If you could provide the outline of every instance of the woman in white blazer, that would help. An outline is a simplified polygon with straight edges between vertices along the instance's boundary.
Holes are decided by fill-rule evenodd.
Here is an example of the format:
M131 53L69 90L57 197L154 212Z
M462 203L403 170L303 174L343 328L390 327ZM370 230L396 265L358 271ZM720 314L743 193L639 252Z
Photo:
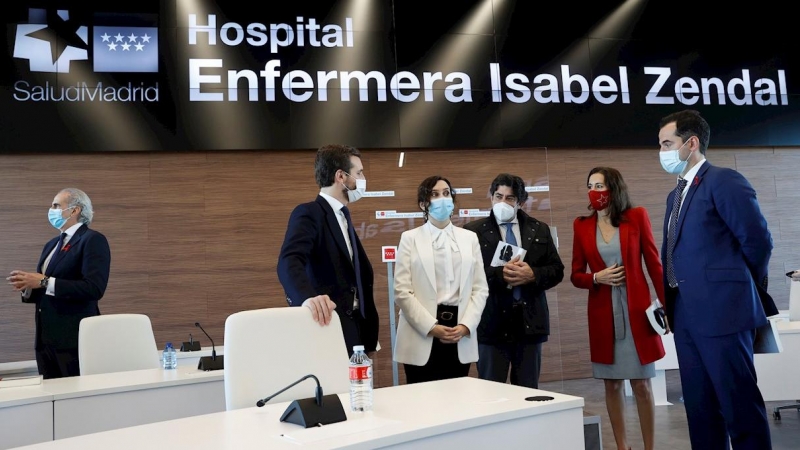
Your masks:
M426 220L425 224L402 234L397 255L394 284L395 298L400 310L394 355L395 361L404 365L407 383L413 383L468 376L470 363L478 361L477 330L488 294L488 288L476 233L453 225L450 220L454 207L455 194L448 180L440 176L433 176L424 180L418 188L418 202Z

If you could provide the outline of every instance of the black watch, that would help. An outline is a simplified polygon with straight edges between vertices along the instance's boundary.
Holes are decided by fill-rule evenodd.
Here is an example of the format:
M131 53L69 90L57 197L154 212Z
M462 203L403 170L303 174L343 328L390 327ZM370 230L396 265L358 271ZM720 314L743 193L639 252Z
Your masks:
M40 281L39 287L42 288L46 288L50 277L46 276Z

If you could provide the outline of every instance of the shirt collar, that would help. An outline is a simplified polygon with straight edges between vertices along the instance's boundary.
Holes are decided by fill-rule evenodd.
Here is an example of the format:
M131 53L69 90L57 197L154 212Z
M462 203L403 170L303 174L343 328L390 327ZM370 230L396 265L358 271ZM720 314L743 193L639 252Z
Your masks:
M67 234L67 239L69 239L74 236L74 235L81 226L84 225L82 222L78 222L78 223L72 226L63 232Z
M687 184L693 180L699 171L701 167L706 160L704 159L699 162L687 172L684 178L685 179L687 180Z
M319 195L323 197L330 205L334 212L339 212L344 205L338 200L332 196L323 192L320 192Z
M444 229L440 229L429 222L426 222L425 226L427 227L430 233L433 241L444 231L452 240L456 240L455 239L453 228L454 228L451 221Z
M512 220L508 222L501 222L499 220L496 216L493 215L494 219L498 225L499 226L504 226L505 223L519 224L518 223L518 219L516 214L515 214Z

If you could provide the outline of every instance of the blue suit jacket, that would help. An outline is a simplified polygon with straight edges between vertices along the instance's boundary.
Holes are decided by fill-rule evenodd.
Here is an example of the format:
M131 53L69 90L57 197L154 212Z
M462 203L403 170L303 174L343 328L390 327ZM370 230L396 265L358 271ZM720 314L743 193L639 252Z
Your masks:
M291 214L282 248L279 257L277 270L279 279L284 288L289 306L300 306L308 298L326 294L337 306L335 310L340 315L350 312L357 289L355 269L336 215L328 202L319 195L315 201L298 205ZM364 294L365 320L360 330L361 338L367 352L375 350L378 338L378 317L373 296L373 283L374 277L371 264L357 235L353 250L358 251L361 269L362 287Z
M110 249L107 239L100 233L82 225L71 238L59 258L49 264L45 275L55 278L55 296L46 295L46 288L33 289L29 302L36 302L36 348L47 345L57 349L78 349L79 324L83 318L99 315L98 301L103 297L107 286L110 270ZM59 240L58 236L48 242L44 247L36 270L41 274L41 268L45 260Z
M768 265L773 245L771 235L756 198L756 192L742 175L731 169L712 166L706 160L693 180L688 180L690 187L684 200L677 223L677 236L673 254L674 268L683 307L689 312L685 316L690 323L678 324L674 322L674 298L667 298L667 311L672 325L686 327L706 336L717 336L754 329L768 323L759 290L766 296ZM667 286L666 274L667 234L675 191L668 195L662 251L665 285Z

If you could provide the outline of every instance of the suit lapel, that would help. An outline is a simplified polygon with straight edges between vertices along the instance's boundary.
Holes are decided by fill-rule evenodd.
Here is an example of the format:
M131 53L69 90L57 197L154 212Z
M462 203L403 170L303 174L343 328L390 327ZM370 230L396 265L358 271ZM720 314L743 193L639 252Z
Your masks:
M59 237L57 237L49 241L40 259L37 269L38 273L44 273L43 271L44 267L43 266L45 262L55 246L57 245Z
M67 255L68 250L76 245L80 240L87 229L87 225L81 225L75 232L68 242L65 250L63 249L56 249L46 271L52 274L57 266L62 262ZM57 238L54 245L58 245L58 238Z
M627 261L628 239L629 231L630 227L627 221L623 220L620 224L618 231L619 233L620 249L621 261L618 262L619 266L623 266L627 265ZM626 216L628 214L623 214Z
M706 160L693 179L687 180L689 187L686 197L683 199L677 225L675 240L677 242L679 238L690 204L697 190L698 184L695 183L695 179L703 177L709 166L709 164Z
M434 263L434 258L430 233L426 226L422 226L418 230L415 242L418 256L423 266L424 271L428 277L434 292L436 292L436 281Z
M346 260L350 261L350 266L353 267L353 262L342 231L341 226L336 213L325 198L318 196L317 201L322 207L325 213L327 225L331 234L334 238L338 247ZM357 251L357 247L356 243L352 243L354 251Z
M460 231L454 228L454 233L461 258L461 272L460 288L459 292L462 299L468 299L471 295L472 290L469 284L469 271L467 268L473 264L473 257L470 242L466 237L470 236L457 232Z

